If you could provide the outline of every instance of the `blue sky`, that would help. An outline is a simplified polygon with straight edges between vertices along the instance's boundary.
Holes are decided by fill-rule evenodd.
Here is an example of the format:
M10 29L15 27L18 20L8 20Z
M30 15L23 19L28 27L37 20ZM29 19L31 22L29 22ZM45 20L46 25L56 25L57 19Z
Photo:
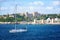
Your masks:
M59 14L60 12L60 2L59 4L60 0L0 0L0 15L9 13L10 14L14 13L14 10L17 3L17 11L18 13L25 12L30 12L28 13L36 12L36 11L42 14L56 14L54 13Z

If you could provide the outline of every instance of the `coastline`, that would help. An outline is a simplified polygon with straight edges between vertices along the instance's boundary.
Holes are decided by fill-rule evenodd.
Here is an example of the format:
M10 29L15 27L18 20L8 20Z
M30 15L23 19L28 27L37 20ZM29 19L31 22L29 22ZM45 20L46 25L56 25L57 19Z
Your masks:
M28 22L16 22L18 23L12 22L0 22L0 24L60 24L60 23L40 23Z

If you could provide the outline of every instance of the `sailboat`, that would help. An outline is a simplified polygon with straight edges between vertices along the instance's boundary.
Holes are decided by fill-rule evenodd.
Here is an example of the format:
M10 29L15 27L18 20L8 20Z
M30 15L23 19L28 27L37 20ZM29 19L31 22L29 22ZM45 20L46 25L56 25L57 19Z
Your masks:
M16 25L17 21L16 18L17 18L15 13L15 28L11 30L9 30L10 33L14 33L21 32L26 32L27 30L27 25L25 29L17 29L17 23ZM17 10L17 4L15 9Z

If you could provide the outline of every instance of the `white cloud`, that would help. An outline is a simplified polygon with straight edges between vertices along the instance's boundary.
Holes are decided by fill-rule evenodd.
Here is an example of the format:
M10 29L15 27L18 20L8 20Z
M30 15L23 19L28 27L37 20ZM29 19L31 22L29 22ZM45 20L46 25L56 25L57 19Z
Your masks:
M39 5L43 5L45 4L41 1L33 1L35 2L31 2L30 4Z
M47 10L52 10L54 8L52 7L46 7Z
M60 1L53 1L53 5L56 5L54 6L59 5L60 5Z
M35 8L32 6L30 6L29 9L32 10Z
M1 12L2 10L6 10L8 8L6 7L0 7Z
M10 7L0 7L1 12L2 11L7 11L5 10L9 11L12 10L13 12L15 8L12 6Z

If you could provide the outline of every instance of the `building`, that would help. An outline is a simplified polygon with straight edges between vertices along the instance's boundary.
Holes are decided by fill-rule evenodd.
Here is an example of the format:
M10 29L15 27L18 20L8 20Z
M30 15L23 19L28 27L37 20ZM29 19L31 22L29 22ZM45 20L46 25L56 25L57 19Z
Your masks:
M9 17L13 17L14 19L14 15L9 15Z
M26 17L31 18L33 17L33 15L27 12L25 14Z
M19 13L18 15L22 16L26 14L23 13Z
M39 17L41 15L37 12L33 12L32 15L33 13L33 17Z
M51 23L52 24L56 23L60 23L60 19L58 18L48 18L46 21L46 23Z
M44 24L46 22L42 19L40 20L34 19L34 24Z

